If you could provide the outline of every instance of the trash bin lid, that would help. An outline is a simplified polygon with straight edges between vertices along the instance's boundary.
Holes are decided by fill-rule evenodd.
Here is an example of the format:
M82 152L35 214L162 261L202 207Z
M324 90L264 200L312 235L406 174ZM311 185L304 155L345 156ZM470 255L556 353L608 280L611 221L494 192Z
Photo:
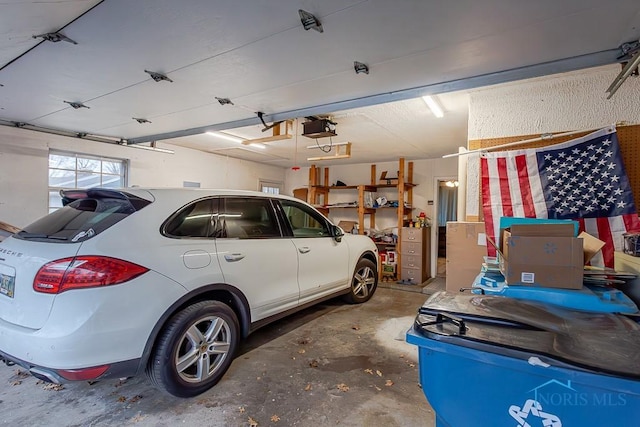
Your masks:
M495 353L513 355L514 351L523 351L547 356L580 369L592 370L613 375L640 379L640 324L624 314L596 313L573 310L550 304L491 295L475 295L438 292L428 299L420 309L414 325L416 331L427 338Z

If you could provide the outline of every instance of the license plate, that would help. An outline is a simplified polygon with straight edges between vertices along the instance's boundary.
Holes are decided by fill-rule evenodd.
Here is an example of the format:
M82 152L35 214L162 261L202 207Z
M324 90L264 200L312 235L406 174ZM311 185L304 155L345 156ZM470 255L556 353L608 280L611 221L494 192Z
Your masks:
M15 284L15 276L4 274L0 274L0 294L4 295L10 298L14 298Z

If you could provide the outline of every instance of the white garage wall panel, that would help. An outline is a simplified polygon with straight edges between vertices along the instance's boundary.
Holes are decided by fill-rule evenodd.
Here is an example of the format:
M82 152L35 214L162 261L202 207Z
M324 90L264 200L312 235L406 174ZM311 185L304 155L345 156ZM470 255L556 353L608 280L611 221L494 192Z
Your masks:
M48 181L48 159L49 149L67 151L129 160L129 185L156 187L182 187L185 181L199 182L202 188L227 188L251 190L257 190L259 179L284 182L285 176L285 169L277 167L215 155L163 143L162 147L174 150L176 154L167 154L78 139L7 127L0 126L0 220L21 227L25 226L47 213Z
M493 86L475 91L470 94L469 126L469 140L525 135L538 135L546 133L594 129L620 122L632 124L640 123L640 78L629 77L611 100L607 100L605 91L620 71L620 65L611 65L586 70L519 82ZM479 169L476 155L475 160L469 157L466 205L466 215L477 216L479 212Z

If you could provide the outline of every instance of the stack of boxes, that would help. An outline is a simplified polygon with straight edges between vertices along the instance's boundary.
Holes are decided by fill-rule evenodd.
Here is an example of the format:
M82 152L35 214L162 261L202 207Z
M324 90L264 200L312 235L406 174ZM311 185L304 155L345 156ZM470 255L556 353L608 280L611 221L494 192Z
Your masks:
M502 218L510 221L507 228L502 229L498 241L498 255L499 267L506 283L510 285L535 286L570 289L582 289L584 266L600 249L605 243L585 233L577 235L577 223L569 221L532 220L528 219L522 221L526 224L518 224L518 218ZM447 226L447 274L446 289L450 292L459 292L461 288L469 288L480 271L487 253L487 242L483 223L463 222L449 222Z

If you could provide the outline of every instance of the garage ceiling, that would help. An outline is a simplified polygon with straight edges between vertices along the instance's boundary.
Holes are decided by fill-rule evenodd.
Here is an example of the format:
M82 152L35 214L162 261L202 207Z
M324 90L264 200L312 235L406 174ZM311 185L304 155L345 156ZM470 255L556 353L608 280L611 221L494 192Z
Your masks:
M350 141L353 145L351 162L379 161L402 155L409 158L438 157L466 143L467 104L465 91L474 87L617 62L621 44L640 39L640 4L635 0L571 0L400 1L370 0L177 0L31 1L9 0L0 4L0 123L12 126L36 127L64 131L87 138L104 138L108 141L148 145L152 141L162 141L281 166L305 165L309 155L319 155L306 146ZM301 137L270 143L262 150L202 134L207 130L221 130L247 139L269 136L256 116L256 111L264 112L267 123L293 118L299 133L305 116L329 115L337 124L337 138L316 140ZM435 119L419 96L436 93L445 111L444 119ZM312 13L321 23L323 32L303 29L298 9ZM47 41L33 36L58 32L76 43ZM369 74L354 72L354 60L368 65ZM155 81L147 71L159 73L173 81ZM216 98L229 98L233 104L222 105ZM73 108L69 103L79 103L89 108Z

